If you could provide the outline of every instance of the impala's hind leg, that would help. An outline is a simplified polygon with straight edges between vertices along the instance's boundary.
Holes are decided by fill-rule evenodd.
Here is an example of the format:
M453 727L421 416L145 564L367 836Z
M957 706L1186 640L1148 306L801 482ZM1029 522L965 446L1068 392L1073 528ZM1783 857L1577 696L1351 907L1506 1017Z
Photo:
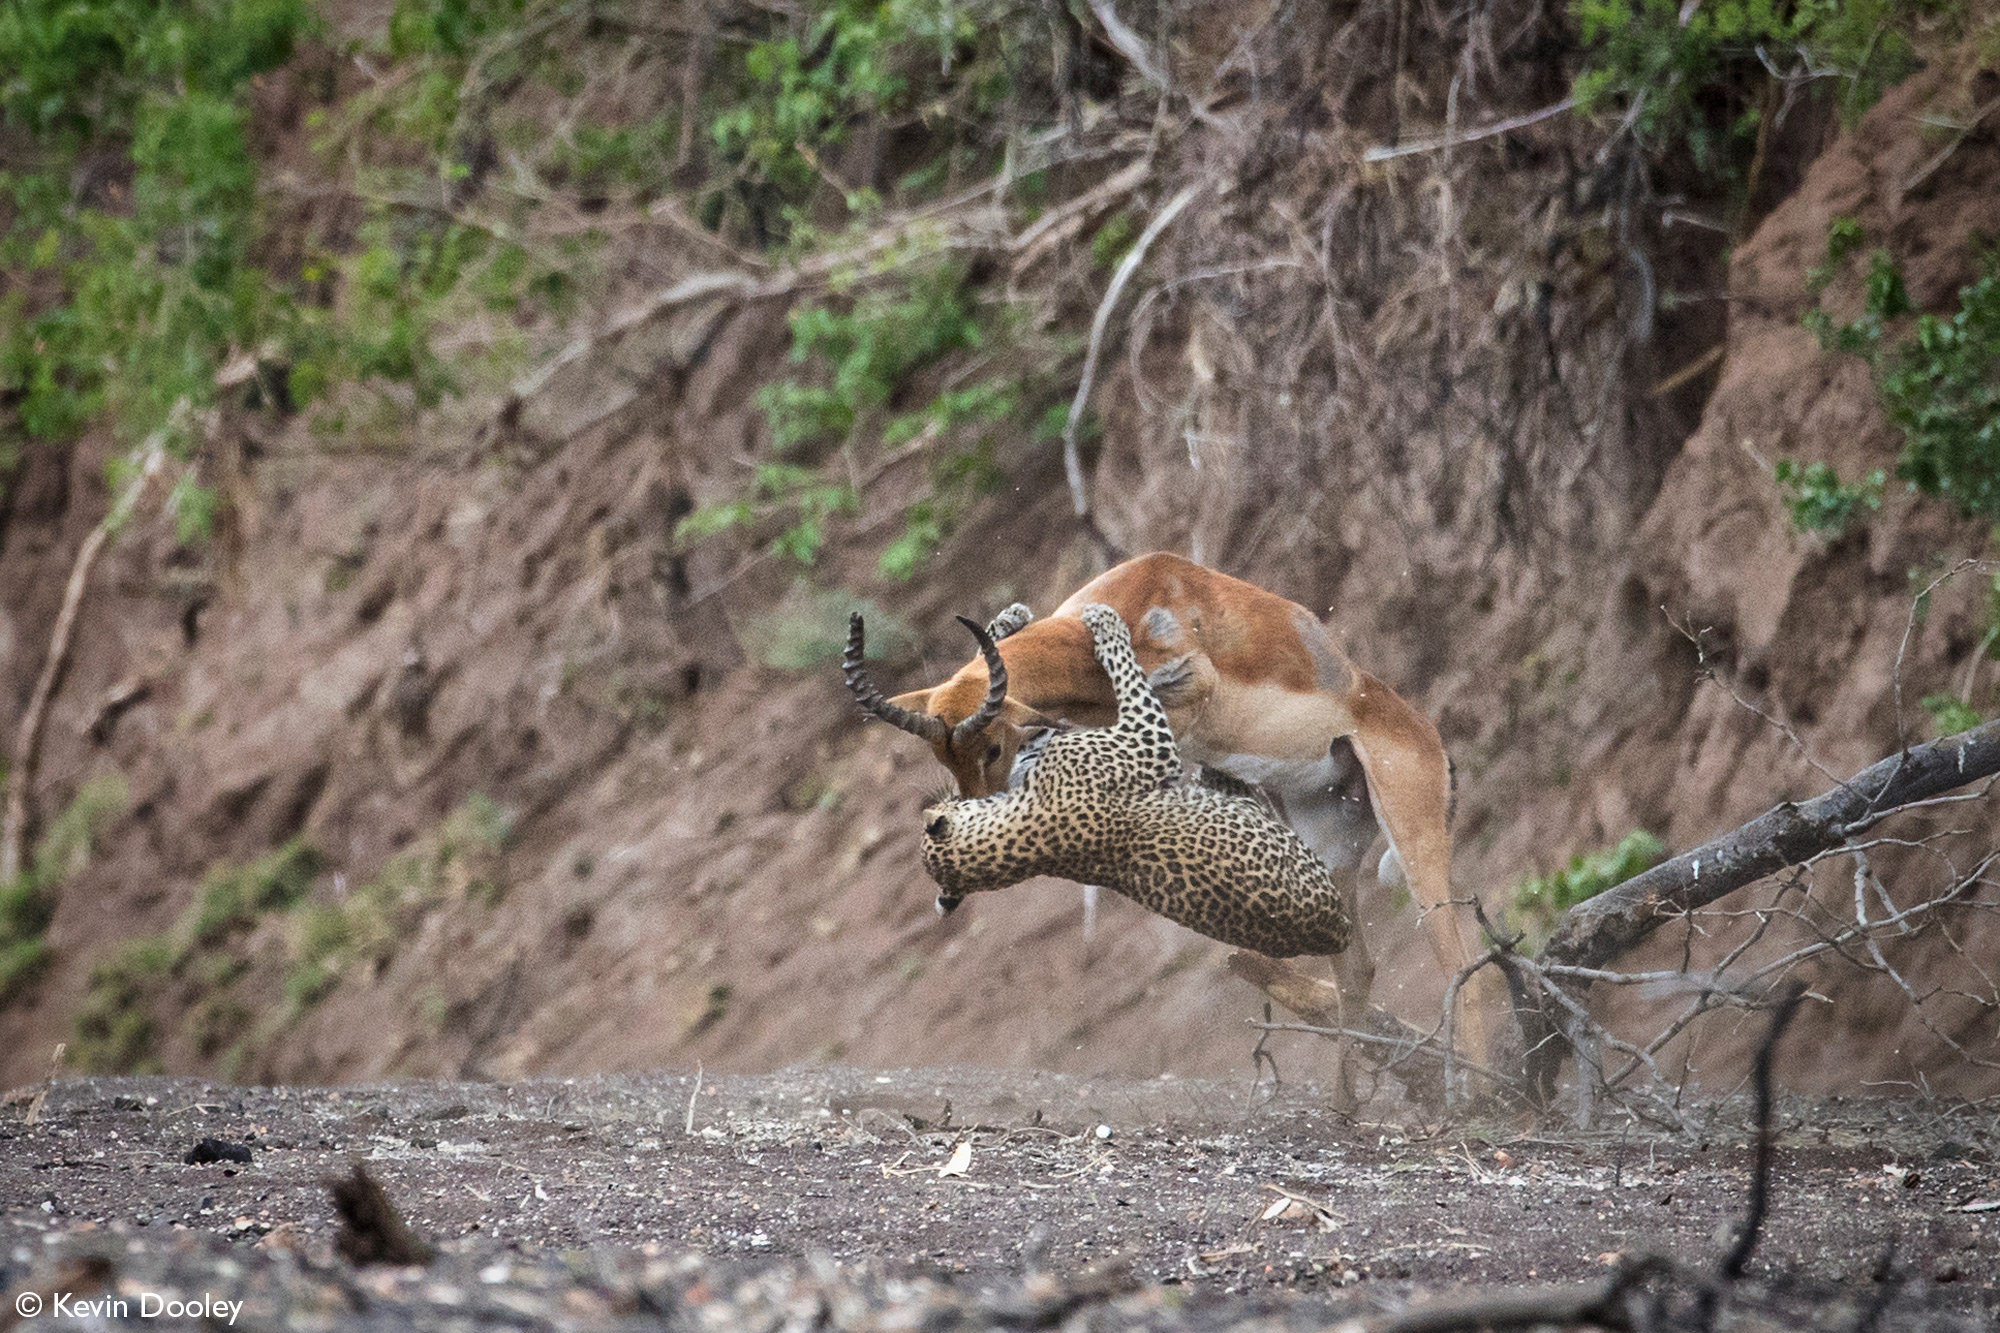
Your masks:
M1366 1030L1365 1013L1348 1009L1339 982L1331 982L1308 973L1293 959L1279 959L1247 950L1238 950L1227 957L1229 970L1262 991L1268 1000L1310 1027L1341 1031ZM1361 1058L1352 1039L1337 1038L1334 1049L1336 1057L1334 1109L1345 1116L1357 1113L1361 1100L1355 1084ZM1361 948L1358 934L1348 951ZM1338 974L1342 954L1334 957Z
M1358 921L1360 914L1356 891L1361 878L1359 867L1380 832L1358 765L1353 767L1350 778L1326 789L1282 793L1284 818L1341 883L1348 894L1350 915ZM1345 965L1352 973L1352 980L1342 982L1351 1015L1366 1014L1372 972L1357 932L1346 953L1360 960Z
M1330 786L1282 792L1283 817L1340 882L1356 925L1346 950L1332 957L1340 1027L1350 1031L1367 1031L1375 967L1358 924L1361 914L1359 905L1360 865L1380 832L1360 764L1344 739L1333 742L1336 776ZM1342 1109L1351 1109L1357 1098L1354 1085L1356 1065L1365 1057L1352 1040L1342 1040L1341 1086Z

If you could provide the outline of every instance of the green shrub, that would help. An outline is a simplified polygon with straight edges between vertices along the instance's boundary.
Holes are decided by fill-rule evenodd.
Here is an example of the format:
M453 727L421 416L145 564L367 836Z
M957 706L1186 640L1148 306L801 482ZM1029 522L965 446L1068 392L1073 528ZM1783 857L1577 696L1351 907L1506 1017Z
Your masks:
M468 849L496 852L503 850L513 830L513 815L483 792L473 792L443 823L440 832L443 854L450 857Z
M1788 64L1797 59L1817 76L1837 79L1841 109L1850 121L1871 106L1887 88L1917 68L1909 32L1927 5L1923 0L1713 0L1571 0L1571 11L1588 52L1572 91L1585 112L1610 107L1625 113L1641 138L1657 147L1683 143L1701 171L1732 171L1757 133L1762 91L1770 78L1760 54Z
M66 440L106 411L122 440L157 439L181 458L193 451L192 424L221 397L216 374L231 357L255 356L252 383L232 391L249 408L290 410L317 402L343 383L403 383L422 408L457 390L464 376L432 347L433 328L480 306L510 310L531 296L553 311L566 289L565 277L515 239L513 230L437 208L436 182L463 179L467 136L453 132L491 80L517 79L549 51L533 34L500 40L525 21L521 0L401 0L388 20L380 51L409 66L349 100L358 129L332 173L364 206L358 232L347 209L312 216L303 235L272 229L251 141L249 85L283 66L319 25L310 0L19 0L0 7L0 115L32 143L0 177L0 271L0 386L27 438ZM186 540L210 526L214 497L185 473L169 494ZM581 128L578 151L599 171L619 159L621 140ZM432 190L413 180L412 145L433 154ZM475 49L485 55L484 80L469 77ZM321 418L327 429L344 429L344 409Z
M1904 432L1906 441L1897 472L1924 493L1949 500L1962 515L2000 519L2000 249L1986 255L1982 277L1959 292L1959 309L1949 316L1920 315L1913 337L1878 365L1878 387L1890 417Z
M729 80L731 88L711 121L713 143L735 178L737 194L763 198L753 223L779 238L793 232L799 205L826 180L822 157L867 117L922 119L936 138L924 160L903 181L906 190L937 186L957 157L993 136L997 113L1013 94L1027 44L1046 40L1036 7L1004 0L814 0L790 30L749 46ZM845 191L849 211L866 214L877 202L866 189Z
M62 812L49 822L38 843L30 874L39 883L52 888L83 869L106 825L125 810L128 789L122 775L112 774L85 782Z
M40 978L53 960L52 952L46 940L38 934L24 936L9 936L0 940L0 1006Z
M19 424L30 438L67 439L106 406L128 440L159 430L168 445L184 453L191 443L175 406L205 407L216 399L215 374L230 351L282 340L296 313L282 283L248 262L257 227L254 165L247 140L243 92L250 79L285 62L312 20L307 0L16 0L0 9L0 114L34 140L20 170L0 176L12 217L0 240L0 263L29 281L15 284L0 315L0 392L16 396ZM74 186L122 155L133 169L129 194L106 188L81 197Z
M334 901L306 902L297 913L283 985L290 1017L295 1017L331 993L353 961L386 965L415 922L453 893L491 906L503 896L498 859L512 833L513 816L485 793L475 793L411 846L390 859L375 878Z
M340 903L309 903L302 908L295 952L301 961L308 964L319 964L347 949L355 940L355 930L349 914Z
M894 659L912 652L918 641L906 620L871 600L837 589L817 590L800 580L773 610L750 618L741 629L745 649L762 664L787 671L809 671L843 656L850 612L861 611L867 624L867 657L871 660Z
M185 930L191 945L212 946L237 929L253 925L262 913L290 908L305 896L321 866L320 853L301 837L295 837L271 853L243 866L220 866L211 870L204 880Z
M1919 492L1949 501L1962 516L2000 519L2000 248L1992 248L1983 256L1979 278L1958 292L1958 310L1948 315L1920 313L1911 328L1900 321L1913 310L1900 269L1884 250L1871 253L1861 315L1840 324L1817 301L1804 318L1826 349L1859 355L1869 363L1884 410L1905 436L1895 473ZM1849 220L1839 220L1830 236L1826 266L1815 269L1808 287L1817 294L1825 289L1834 271L1861 243L1860 230Z
M1018 412L1030 389L1028 377L1003 363L1050 366L1058 357L1021 352L1023 323L1010 308L982 297L964 262L914 223L887 252L836 278L830 299L792 311L792 359L801 369L758 394L770 426L771 456L757 464L742 493L690 516L678 529L684 541L752 523L764 529L770 552L798 564L813 564L840 516L858 511L872 452L916 445L925 447L925 485L905 506L902 529L877 556L883 577L907 580L951 531L971 500L999 483L993 429ZM751 46L725 86L711 135L735 191L712 194L717 225L740 208L762 243L838 247L805 223L804 206L829 186L828 152L864 121L922 124L927 141L891 192L905 200L941 192L966 167L997 168L1010 113L1033 70L1044 69L1048 29L1040 9L1010 0L812 0L786 30ZM872 222L882 202L869 187L841 187L850 221ZM1133 219L1120 215L1096 236L1096 253L1113 257L1130 243ZM936 390L913 394L912 384L925 376L939 380ZM1022 189L1040 189L1039 176L1029 172Z
M340 978L338 970L323 961L297 961L287 970L283 985L283 993L289 1009L295 1013L301 1013L317 1004L338 986Z
M1775 479L1786 495L1793 524L1799 531L1841 536L1858 510L1880 510L1886 477L1882 469L1871 470L1859 483L1842 483L1832 466L1819 461L1803 466L1786 458L1775 465Z
M810 366L810 378L788 378L759 391L777 459L756 465L748 495L696 511L677 526L677 537L690 541L734 526L775 518L785 522L768 549L803 566L812 564L828 537L831 520L859 508L847 463L867 440L889 450L921 440L938 440L925 493L905 507L903 531L877 558L883 576L907 580L945 537L970 499L997 487L1000 475L990 431L1016 412L1027 389L1021 379L998 372L966 384L948 386L907 411L891 410L912 379L958 354L989 353L1011 337L1009 313L981 311L962 267L950 256L928 253L918 244L894 273L869 279L838 304L802 308L791 315L792 361ZM816 462L837 445L843 452L835 465Z
M183 951L169 936L161 935L129 940L92 971L88 989L76 1019L70 1059L83 1072L158 1072L158 1063L152 1052L155 1031L152 1010Z
M1513 901L1517 921L1536 936L1546 935L1566 911L1662 861L1667 853L1664 844L1647 830L1634 830L1609 849L1573 856L1565 869L1523 880L1514 888Z
M1943 738L1959 734L1980 725L1984 718L1979 711L1957 695L1942 692L1925 696L1920 703L1932 718L1939 738Z

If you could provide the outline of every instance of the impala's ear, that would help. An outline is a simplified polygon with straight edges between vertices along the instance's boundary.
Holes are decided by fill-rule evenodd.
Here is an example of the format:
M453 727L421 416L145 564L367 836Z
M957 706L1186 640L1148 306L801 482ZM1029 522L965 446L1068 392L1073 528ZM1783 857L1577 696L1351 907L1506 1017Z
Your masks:
M920 715L931 715L931 689L921 689L895 696L888 701L892 706Z
M1008 699L1003 706L1003 717L1006 722L1023 730L1031 730L1058 726L1059 719L1012 699Z

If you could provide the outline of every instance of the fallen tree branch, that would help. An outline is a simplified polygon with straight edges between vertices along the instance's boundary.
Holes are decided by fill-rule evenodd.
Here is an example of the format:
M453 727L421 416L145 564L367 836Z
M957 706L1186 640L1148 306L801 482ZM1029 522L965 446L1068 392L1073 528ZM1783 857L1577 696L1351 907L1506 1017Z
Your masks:
M149 485L165 463L168 428L164 427L150 435L140 447L138 471L104 517L85 538L77 552L51 636L44 665L19 725L6 782L5 814L0 814L0 886L14 881L21 874L23 845L28 827L28 797L38 768L39 752L49 706L68 663L76 624L91 573L109 538L128 520ZM172 409L172 421L186 414L185 399Z
M1881 761L1804 805L1786 802L1723 837L1675 857L1569 910L1541 955L1543 962L1598 969L1643 942L1659 927L1776 872L1836 847L1903 807L2000 773L2000 720L1958 735L1916 746Z
M1518 1097L1518 1082L1506 1075L1459 1055L1454 1057L1444 1045L1419 1034L1414 1038L1391 1017L1386 1031L1368 1031L1303 1023L1249 1021L1249 1027L1263 1031L1293 1032L1351 1040L1363 1044L1390 1048L1398 1054L1383 1067L1394 1068L1413 1055L1420 1054L1442 1065L1452 1064L1485 1079L1503 1092ZM1388 1017L1382 1010L1371 1010L1371 1020L1378 1014ZM1371 1027L1385 1026L1371 1022Z
M616 340L676 308L710 297L733 297L742 301L766 294L783 294L797 284L795 280L759 281L750 274L722 271L697 274L647 295L594 328L583 333L512 385L499 414L509 420L527 399L539 392L562 369L589 356L597 347Z
M498 425L512 428L528 400L540 393L561 371L676 310L711 299L743 304L784 297L828 281L838 270L876 260L902 242L914 225L944 225L946 248L988 249L1009 244L1003 233L1004 219L988 200L1005 182L999 176L942 204L929 205L896 218L851 243L828 250L778 272L762 274L726 269L697 273L646 294L573 339L513 383L494 417Z
M1987 118L2000 108L2000 97L1988 101L1975 108L1962 124L1954 127L1950 139L1901 186L1900 194L1907 196L1915 192L1951 158L1970 136L1976 132Z

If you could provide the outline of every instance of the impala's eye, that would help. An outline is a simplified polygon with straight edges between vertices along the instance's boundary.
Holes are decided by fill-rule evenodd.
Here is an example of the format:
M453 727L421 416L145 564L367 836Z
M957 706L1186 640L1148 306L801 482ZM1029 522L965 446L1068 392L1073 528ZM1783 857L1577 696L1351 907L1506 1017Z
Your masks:
M989 765L998 760L1002 752L1002 747L996 743L989 746L985 758L985 763Z
M948 826L947 816L937 815L926 824L925 831L926 836L935 839L939 839L943 837Z

